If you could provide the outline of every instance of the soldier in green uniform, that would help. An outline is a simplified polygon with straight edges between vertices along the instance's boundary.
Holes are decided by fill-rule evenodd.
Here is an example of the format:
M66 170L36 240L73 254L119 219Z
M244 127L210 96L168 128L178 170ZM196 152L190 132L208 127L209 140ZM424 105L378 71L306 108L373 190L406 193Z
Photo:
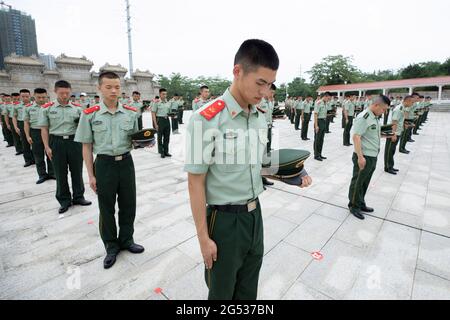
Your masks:
M178 93L175 93L172 99L170 100L171 104L171 108L170 113L174 114L169 118L171 118L172 132L174 134L179 134L179 128L178 115L179 101L179 97Z
M93 105L97 105L100 104L100 96L96 95L94 97Z
M331 98L331 94L328 92L326 92L321 99L317 99L314 109L314 127L315 131L314 152L314 159L320 161L328 159L322 155L322 151L323 147L325 134L326 130L327 112L327 107Z
M134 162L131 155L132 145L131 135L138 131L138 112L136 108L121 104L118 100L118 94L120 90L120 79L118 75L112 72L104 72L99 77L98 89L102 95L103 102L84 111L81 117L76 134L75 141L83 144L83 157L88 173L90 186L98 196L100 214L99 229L107 254L104 260L104 269L112 268L117 256L121 250L127 250L132 253L137 254L144 252L144 247L135 243L133 238L136 209L136 188ZM117 234L115 215L115 206L118 201L119 233ZM97 155L94 163L93 154Z
M2 128L4 137L7 143L7 147L12 147L14 146L14 142L12 133L8 117L8 105L11 104L11 98L9 94L3 94L1 108L1 112L0 114L2 122Z
M331 133L329 129L330 129L330 124L333 116L329 114L333 109L334 107L333 100L330 96L330 99L326 105L327 114L326 119L326 126L325 133Z
M354 124L353 131L353 138L355 151L353 155L353 175L349 190L349 208L351 213L357 218L362 220L365 218L362 212L371 213L375 210L367 206L365 200L365 196L369 186L373 174L376 168L377 159L380 149L380 141L381 137L379 116L383 114L390 105L390 100L385 96L379 96L374 103L361 113L357 118Z
M160 100L154 103L152 107L152 113L153 123L155 124L155 128L158 132L158 151L162 158L171 157L171 155L169 152L169 147L171 128L170 122L168 114L171 112L172 106L172 102L167 101L167 90L162 87L159 91Z
M125 92L122 92L121 97L120 99L119 97L119 102L123 105L128 105L130 102Z
M178 102L178 121L179 125L184 124L183 121L184 108L184 104L185 104L183 96L180 96Z
M196 99L194 101L192 108L194 112L196 111L205 105L208 101L209 96L210 94L209 87L205 85L200 88L200 96Z
M404 129L405 110L411 107L414 101L412 96L407 96L402 103L396 106L392 112L391 119L391 123L393 126L393 132L396 134L391 138L386 138L385 157L385 166L384 168L385 172L396 175L399 170L394 167L394 157L396 150L396 148L399 142Z
M19 129L20 140L22 144L23 155L25 163L24 167L28 167L34 165L35 161L32 153L30 145L26 137L24 129L24 112L25 106L30 104L30 99L31 97L29 89L21 89L20 92L20 99L21 99L20 103L15 105L13 113L13 117L12 120L15 128Z
M143 108L143 104L140 99L141 99L141 93L137 91L135 91L132 93L132 97L133 101L130 104L130 106L136 108L138 117L138 129L141 130L143 129L143 123L142 116Z
M27 141L32 147L32 151L36 166L38 177L36 184L41 184L50 179L57 180L54 175L53 166L49 157L45 154L45 150L41 135L41 130L38 124L41 107L46 104L47 98L47 90L40 88L36 88L34 91L34 96L35 102L25 106L24 113L24 129Z
M401 137L399 152L401 153L408 154L411 152L406 149L406 146L407 142L411 142L409 143L415 142L412 138L412 131L414 126L415 116L415 112L417 107L417 103L420 97L420 95L416 93L413 93L412 96L414 100L414 104L410 107L409 108L405 108L405 124L405 129Z
M302 122L301 135L302 140L306 141L310 140L308 137L309 121L310 123L311 115L311 110L313 106L313 97L311 96L307 96L307 98L303 105L301 118Z
M348 99L347 99L344 105L343 111L346 125L345 128L343 135L343 145L345 146L349 146L354 145L350 143L350 134L353 123L354 115L355 113L354 96L352 96Z
M41 134L46 153L52 162L57 182L56 197L61 206L59 209L60 218L64 217L64 213L73 205L87 206L92 205L90 201L85 200L84 195L85 190L83 181L82 162L82 145L74 140L75 135L79 120L82 110L81 106L69 101L69 97L71 92L71 84L64 80L60 80L55 83L55 92L57 96L57 101L48 103L42 106L37 126L41 127ZM68 168L71 173L73 195L71 195L68 182Z
M304 101L303 103L303 98L301 95L297 100L294 106L295 112L295 129L296 131L300 130L300 123L301 115L303 107Z
M230 88L220 97L192 115L188 128L186 161L185 169L188 173L188 180L191 206L201 250L205 265L205 280L208 287L210 300L251 300L257 298L258 279L264 253L263 225L260 202L257 197L264 191L261 180L262 158L267 141L267 119L254 107L269 91L275 79L279 63L278 56L271 45L261 40L247 40L241 46L236 55L233 71L234 79ZM303 177L302 187L308 186L311 182L310 177Z
M86 109L90 107L90 102L88 98L86 93L81 93L80 95L80 99L79 103L83 109Z
M22 144L20 138L20 130L17 126L17 122L16 124L14 124L13 119L15 113L15 109L20 103L20 94L18 93L14 93L11 95L12 101L8 104L6 104L5 109L5 120L8 128L12 134L13 141L16 152L16 156L22 155L23 153L23 149Z
M273 116L273 111L272 104L270 100L270 96L273 94L271 92L270 94L262 98L261 102L259 103L257 107L258 111L259 111L264 114L267 123L268 129L268 142L265 150L265 154L266 156L270 153L271 149L272 132ZM263 185L266 186L271 186L275 184L266 178L262 176ZM276 87L275 90L276 92Z
M418 130L421 130L420 126L422 125L422 118L424 114L425 104L425 97L422 95L421 94L417 105L418 106L416 110L417 114L416 115L416 120L414 124L415 125L413 129L413 135L419 135Z

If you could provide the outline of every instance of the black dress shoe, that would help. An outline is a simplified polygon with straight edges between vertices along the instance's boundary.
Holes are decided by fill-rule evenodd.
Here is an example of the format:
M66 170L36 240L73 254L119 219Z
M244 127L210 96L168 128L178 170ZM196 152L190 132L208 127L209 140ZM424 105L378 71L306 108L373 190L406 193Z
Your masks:
M417 133L413 133L413 135L420 135Z
M406 141L412 143L416 141L412 139Z
M25 168L29 167L33 165L33 163L29 162L30 163L25 163L24 168Z
M60 207L58 212L60 213L58 214L62 214L68 211L70 206L64 206Z
M268 178L263 177L262 179L263 183L263 185L272 186L275 184L267 179Z
M165 156L168 157L172 157L172 155L168 153L166 153Z
M53 175L48 175L47 178L47 180L56 180L56 177Z
M323 161L321 157L314 157L315 160L319 161Z
M352 208L351 207L350 211L355 217L361 220L364 220L365 218L363 214L362 214L360 209Z
M393 175L397 175L397 172L391 169L386 170L384 171L386 172Z
M360 210L360 211L368 213L370 213L374 212L374 209L366 206L363 206Z
M132 244L131 246L127 248L128 251L134 254L140 254L144 252L145 250L143 246L136 244Z
M408 154L411 152L407 150L402 149L404 150L400 150L399 152L404 154Z
M47 177L40 177L36 183L37 184L39 185L40 184L44 183L47 179Z
M308 138L305 138L306 141L310 141L312 139Z
M104 269L108 269L112 267L115 264L116 260L117 254L107 254L107 255L104 260Z
M23 154L23 152L18 152L14 155L18 156Z
M89 206L93 203L90 201L88 201L84 199L80 199L80 200L73 201L73 205L88 206Z
M163 154L161 154L161 158L163 158L164 160L165 156L164 154Z
M9 148L15 146L11 144L12 145L8 145L5 147Z
M320 156L322 160L326 160L327 158L328 157Z
M392 168L393 171L398 172L399 172L399 169Z

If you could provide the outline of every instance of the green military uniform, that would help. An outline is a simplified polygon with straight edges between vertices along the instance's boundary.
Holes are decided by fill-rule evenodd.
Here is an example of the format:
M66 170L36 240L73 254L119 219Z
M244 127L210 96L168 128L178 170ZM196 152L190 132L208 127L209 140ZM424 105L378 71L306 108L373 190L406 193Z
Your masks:
M90 103L89 99L85 99L84 101L80 99L79 103L83 109L85 109L89 108L90 104Z
M326 130L327 109L327 105L326 103L322 101L318 101L315 105L314 110L315 114L316 112L318 116L318 122L319 132L314 131L315 133L314 150L314 154L315 158L321 157L322 155L322 151L324 142L324 138Z
M274 107L272 102L264 98L263 98L260 103L258 107L260 111L264 113L268 127L268 138L267 149L267 153L270 153L271 149L272 136L273 116L273 111Z
M49 144L53 154L52 163L57 182L56 197L62 207L69 207L73 201L77 202L83 200L85 190L83 180L82 167L83 163L82 152L82 145L74 140L75 135L82 109L79 105L70 102L66 105L62 105L58 101L44 105L41 110L38 122L38 127L48 127L50 136L49 139ZM72 182L73 198L70 192L67 176L69 168Z
M347 119L348 117L348 122L346 122L345 131L344 129L343 138L343 144L347 146L351 144L350 139L350 133L353 125L353 121L355 113L355 106L353 102L349 100L344 103L344 109L348 114Z
M417 113L415 124L415 126L412 131L414 135L419 135L418 132L422 123L422 118L424 114L425 105L425 101L421 101L419 102L418 102L416 111Z
M20 139L22 144L23 156L26 164L34 164L35 162L31 149L31 147L27 140L26 135L24 129L24 112L25 106L23 103L19 103L14 106L14 110L13 115L16 117L17 121L18 128L20 129Z
M264 191L261 177L262 157L267 141L267 120L263 113L257 111L253 106L247 115L234 98L228 89L221 97L203 108L201 112L194 113L187 129L191 139L187 141L187 154L185 170L192 174L206 174L206 194L208 230L211 239L217 244L217 259L211 270L205 270L205 280L209 290L209 300L249 300L256 299L259 275L264 252L263 223L258 196ZM214 132L206 142L204 132Z
M195 99L193 102L192 108L194 112L198 110L204 106L204 105L208 103L208 101L207 100L199 99Z
M50 176L54 176L53 166L51 161L45 153L45 150L41 135L41 129L38 124L41 107L35 103L25 106L24 113L24 121L29 122L30 130L30 136L33 142L32 145L32 152L35 162L37 171L39 178L47 178Z
M100 234L108 254L117 254L122 249L126 249L133 244L134 225L136 210L136 189L134 164L130 152L132 148L131 135L138 131L138 114L136 109L119 104L115 113L111 113L105 105L102 103L86 110L82 114L75 138L78 143L93 144L93 153L97 155L94 164L94 169L97 186L97 191L100 214L99 228ZM118 236L115 217L115 210L116 198L118 202L119 230Z
M311 101L305 101L303 104L302 112L303 116L303 119L301 131L301 136L303 140L307 140L309 124L311 117L311 109L313 106L313 102Z
M295 108L295 130L300 130L299 125L300 127L300 123L301 113L303 108L304 102L300 100L296 101L296 102L294 106Z
M176 134L177 133L178 133L179 126L178 119L178 109L179 105L178 100L172 99L170 100L171 104L171 107L170 112L176 115L174 116L172 116L171 119L172 132Z
M395 120L397 124L397 129L395 133L397 137L396 143L389 138L386 139L385 153L384 160L384 167L385 171L393 170L394 166L394 157L398 143L399 143L401 136L404 131L404 111L405 107L401 103L401 105L396 106L392 113L391 119L390 123L392 124Z
M21 103L19 102L10 102L12 103L6 105L5 107L4 114L8 118L11 129L11 130L13 141L17 155L23 153L23 149L20 137L17 133L14 126L12 119L14 115L15 111L15 106Z
M182 99L178 100L178 122L179 124L183 124L184 105L184 101L185 100Z
M356 119L353 129L353 134L361 136L361 146L363 155L366 160L366 165L363 170L360 170L358 163L358 157L356 153L353 154L353 175L349 190L349 207L356 209L360 209L366 207L365 196L373 174L376 168L377 158L380 150L381 128L378 118L370 109L365 109Z
M410 128L406 128L401 137L400 146L400 151L405 151L407 142L411 142L413 127L408 127ZM405 113L406 111L405 118L406 120L410 120L411 121L415 120L415 111L418 106L416 102L414 105L409 108L405 108Z
M171 112L172 106L172 102L168 101L164 101L160 100L160 101L154 103L152 110L156 115L156 119L158 127L158 152L163 156L169 154L169 147L171 128L169 117L167 113Z
M12 133L7 127L6 123L5 118L7 115L6 106L8 105L2 101L0 104L0 114L2 125L2 131L4 138L7 143L7 146L10 147L14 145L14 141L13 138Z
M327 114L326 121L326 133L330 133L329 128L330 128L330 124L333 117L333 116ZM330 101L326 104L326 108L327 112L332 111L334 107L333 108L333 103L334 102Z
M137 112L136 111L138 118L138 126L139 130L142 130L143 128L142 111L143 113L143 103L140 101L134 101L130 103L129 106L136 108Z

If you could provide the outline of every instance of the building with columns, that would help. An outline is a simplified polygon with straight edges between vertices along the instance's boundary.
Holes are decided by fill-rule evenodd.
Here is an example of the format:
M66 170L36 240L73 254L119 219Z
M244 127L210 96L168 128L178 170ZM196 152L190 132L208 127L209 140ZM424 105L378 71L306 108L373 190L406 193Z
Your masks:
M62 54L55 59L56 68L52 70L47 69L42 61L36 56L26 56L10 55L4 59L5 66L5 70L0 70L0 92L10 93L17 92L22 88L26 88L32 91L34 88L41 87L47 89L52 99L56 97L53 91L54 83L59 80L66 80L70 82L72 86L73 93L77 95L82 92L86 93L90 96L97 94L97 83L100 72L107 71L112 71L117 73L120 77L122 85L122 91L131 96L132 91L137 91L141 92L143 100L149 100L154 98L158 93L160 86L153 80L154 75L148 71L143 71L137 70L132 73L132 78L124 78L128 70L120 65L111 65L107 63L100 68L99 72L92 71L93 62L84 57L70 57Z

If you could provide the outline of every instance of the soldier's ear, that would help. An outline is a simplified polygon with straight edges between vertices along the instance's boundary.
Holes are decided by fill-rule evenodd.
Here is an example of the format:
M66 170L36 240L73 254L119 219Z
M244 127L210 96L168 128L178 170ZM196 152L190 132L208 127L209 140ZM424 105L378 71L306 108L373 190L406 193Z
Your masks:
M243 73L243 69L241 65L238 64L234 66L233 70L233 74L235 78L237 78Z

